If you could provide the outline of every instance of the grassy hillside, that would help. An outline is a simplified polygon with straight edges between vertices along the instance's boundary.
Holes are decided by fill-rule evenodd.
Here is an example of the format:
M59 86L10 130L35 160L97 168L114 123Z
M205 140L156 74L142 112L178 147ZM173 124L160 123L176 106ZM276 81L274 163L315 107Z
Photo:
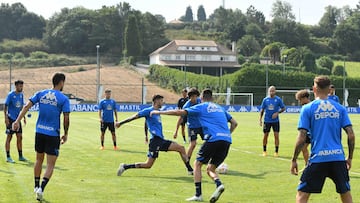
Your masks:
M360 62L345 62L345 69L348 75L348 77L356 78L360 78ZM334 66L335 66L339 65L344 66L344 61L334 61Z

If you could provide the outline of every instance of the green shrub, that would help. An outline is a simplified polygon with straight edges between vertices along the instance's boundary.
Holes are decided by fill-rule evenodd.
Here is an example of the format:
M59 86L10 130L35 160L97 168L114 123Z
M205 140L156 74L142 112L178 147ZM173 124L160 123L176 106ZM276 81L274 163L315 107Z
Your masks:
M41 51L35 51L30 53L30 58L33 59L47 59L49 58L49 54L45 52Z

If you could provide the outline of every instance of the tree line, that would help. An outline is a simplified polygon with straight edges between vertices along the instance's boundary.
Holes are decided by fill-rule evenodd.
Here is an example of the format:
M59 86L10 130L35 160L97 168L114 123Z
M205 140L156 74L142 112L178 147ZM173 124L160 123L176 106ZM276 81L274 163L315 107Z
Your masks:
M179 17L184 23L180 25L167 24L163 15L154 15L148 12L144 13L131 7L129 3L123 2L113 6L105 6L96 10L87 9L83 7L63 8L48 19L30 12L20 3L9 4L1 2L0 11L0 41L0 53L12 53L21 52L27 55L33 51L41 51L74 55L87 55L96 53L96 45L100 45L101 53L117 56L121 58L128 58L131 62L140 61L146 61L150 53L172 40L167 34L170 30L180 33L185 30L191 31L189 35L176 37L191 39L206 39L213 40L230 47L232 42L236 42L239 56L249 57L264 56L270 57L273 63L280 61L293 66L311 66L313 59L326 55L336 59L360 60L360 2L353 8L346 6L342 8L327 6L322 17L317 25L305 25L297 22L291 6L287 1L276 0L272 5L272 21L267 21L264 14L253 6L249 6L245 12L238 9L226 9L222 7L217 8L213 13L207 16L203 5L199 6L197 12L197 20L194 20L192 9L190 6L185 9L184 16ZM305 64L310 61L310 65Z

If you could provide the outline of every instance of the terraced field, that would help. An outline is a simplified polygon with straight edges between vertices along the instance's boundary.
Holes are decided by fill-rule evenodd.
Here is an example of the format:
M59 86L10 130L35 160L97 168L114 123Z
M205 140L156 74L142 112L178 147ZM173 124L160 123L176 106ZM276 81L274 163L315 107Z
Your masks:
M24 80L24 93L26 98L27 98L37 91L46 88L52 88L51 77L56 72L64 72L66 75L66 83L64 89L64 93L70 93L75 95L88 101L96 101L96 76L97 72L96 65L83 65L79 66L58 67L40 68L16 69L12 71L12 83L18 79ZM176 103L180 95L178 95L165 89L163 89L148 81L143 72L133 69L116 66L103 65L100 70L100 82L103 86L104 89L108 88L112 89L112 97L118 102L129 102L140 103L142 96L142 78L144 78L144 84L146 87L146 99L147 103L151 102L152 95L157 94L164 95L166 103ZM5 98L9 90L9 70L0 71L0 98Z

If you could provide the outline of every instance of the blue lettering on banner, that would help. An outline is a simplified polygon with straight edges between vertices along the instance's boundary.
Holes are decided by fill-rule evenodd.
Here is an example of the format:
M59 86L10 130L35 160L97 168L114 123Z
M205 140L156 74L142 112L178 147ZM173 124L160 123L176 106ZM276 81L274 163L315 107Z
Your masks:
M228 112L258 112L261 110L261 106L254 106L232 105L222 105L223 108ZM122 103L117 105L117 111L120 112L137 112L143 109L152 106L149 104L144 104L146 105L140 104ZM69 106L72 112L98 112L98 105L96 104L74 104ZM286 106L286 113L299 113L301 109L301 106ZM360 113L360 107L346 107L347 111L352 114L356 114ZM160 109L163 110L171 110L178 109L176 104L166 104ZM38 103L31 107L29 111L38 111L39 109L39 105Z

